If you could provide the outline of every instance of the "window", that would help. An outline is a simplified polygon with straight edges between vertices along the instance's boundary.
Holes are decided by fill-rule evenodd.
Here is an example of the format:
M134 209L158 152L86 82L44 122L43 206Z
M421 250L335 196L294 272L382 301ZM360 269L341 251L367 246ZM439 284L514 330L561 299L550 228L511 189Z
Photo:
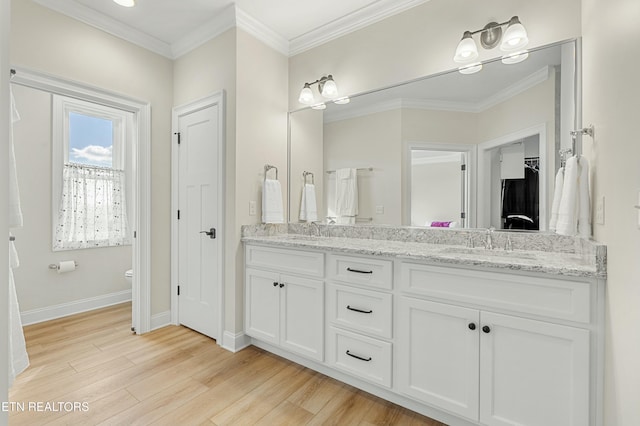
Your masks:
M117 109L54 94L53 103L53 192L53 250L61 250L116 246L130 244L127 221L127 182L125 149L132 129L132 114Z

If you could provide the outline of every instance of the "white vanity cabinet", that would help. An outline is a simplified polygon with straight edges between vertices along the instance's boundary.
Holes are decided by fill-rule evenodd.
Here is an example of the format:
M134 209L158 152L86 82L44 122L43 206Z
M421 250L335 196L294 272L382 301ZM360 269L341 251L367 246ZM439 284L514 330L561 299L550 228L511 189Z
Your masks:
M591 287L589 283L448 268L408 263L402 263L402 294L399 301L398 348L398 385L401 392L413 398L486 425L578 426L590 424L590 338L589 319ZM525 318L529 313L542 311L553 317L540 319ZM505 305L519 310L500 313ZM574 319L571 325L560 317Z
M388 259L330 254L327 259L327 355L327 361L332 367L354 376L389 389L392 385L392 324L392 295L389 291L393 289L393 261Z
M247 266L245 273L245 331L247 335L317 361L324 361L324 283L322 279L324 260L323 253L278 249L255 246L246 246ZM283 273L283 271L294 271L298 274Z

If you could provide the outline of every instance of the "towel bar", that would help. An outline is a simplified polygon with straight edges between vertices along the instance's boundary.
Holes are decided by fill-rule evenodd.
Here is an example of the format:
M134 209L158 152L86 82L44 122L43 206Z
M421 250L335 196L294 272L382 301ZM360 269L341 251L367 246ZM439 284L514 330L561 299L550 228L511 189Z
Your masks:
M267 177L267 172L272 169L275 169L275 175L276 173L275 179L278 180L278 169L277 167L272 165L266 164L264 167L264 178L266 181Z
M303 174L303 178L305 185L307 182L307 176L311 176L311 184L314 184L314 174L311 172L303 171L302 176Z

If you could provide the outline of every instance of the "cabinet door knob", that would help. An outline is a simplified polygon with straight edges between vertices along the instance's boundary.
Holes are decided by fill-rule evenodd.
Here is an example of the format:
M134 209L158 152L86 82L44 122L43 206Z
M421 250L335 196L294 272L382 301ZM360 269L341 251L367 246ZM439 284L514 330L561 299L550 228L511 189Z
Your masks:
M490 327L485 325L485 326L482 327L482 331L485 333L490 333L491 330Z
M281 288L282 288L286 285L284 283L280 283L279 286Z
M273 282L273 286L276 287L277 287L279 283L277 282Z
M468 325L468 328L471 330L475 330L476 328L476 324L472 322L473 323L469 323Z

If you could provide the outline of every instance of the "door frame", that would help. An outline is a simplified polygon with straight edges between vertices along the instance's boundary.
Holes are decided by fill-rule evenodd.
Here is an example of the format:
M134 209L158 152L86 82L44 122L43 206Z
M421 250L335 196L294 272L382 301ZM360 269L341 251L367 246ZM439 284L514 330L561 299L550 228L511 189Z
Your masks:
M411 226L411 151L415 149L448 152L459 152L465 155L466 159L466 169L465 182L466 190L464 195L466 207L466 218L464 228L474 228L476 225L476 189L475 181L476 177L476 145L472 144L454 143L442 143L418 141L405 141L403 145L402 168L403 172L402 177L403 180L402 185L402 218L404 226Z
M138 335L151 331L151 316L150 301L151 297L150 276L151 219L150 214L151 197L150 174L151 108L150 103L126 96L104 89L54 76L22 67L14 67L17 72L11 80L11 84L17 84L51 93L75 98L112 107L133 113L137 132L134 132L132 140L133 164L132 177L133 197L133 229L137 235L132 240L132 261L134 273L132 285L132 325Z
M183 116L211 106L218 105L220 113L218 117L218 161L217 165L218 177L218 186L217 212L219 220L217 236L220 245L219 256L219 263L220 267L217 272L218 286L218 335L217 344L222 346L224 333L224 304L225 248L226 234L224 226L225 222L226 178L225 156L226 134L225 91L221 90L208 96L174 108L172 110L171 175L171 309L171 323L179 326L179 314L177 293L178 285L178 274L179 260L178 256L179 236L179 225L177 217L177 212L179 205L179 154L176 134L179 130L179 119Z
M548 170L555 170L555 157L548 155L547 143L547 127L546 123L542 123L507 134L501 136L478 144L477 161L478 164L477 197L478 202L477 211L478 224L486 223L487 218L491 218L490 204L487 200L489 196L490 164L490 158L488 151L498 147L512 143L518 140L533 136L538 135L540 165L538 174L543 178L539 180L539 231L548 231L548 224L549 214L548 207L550 204L548 201Z

